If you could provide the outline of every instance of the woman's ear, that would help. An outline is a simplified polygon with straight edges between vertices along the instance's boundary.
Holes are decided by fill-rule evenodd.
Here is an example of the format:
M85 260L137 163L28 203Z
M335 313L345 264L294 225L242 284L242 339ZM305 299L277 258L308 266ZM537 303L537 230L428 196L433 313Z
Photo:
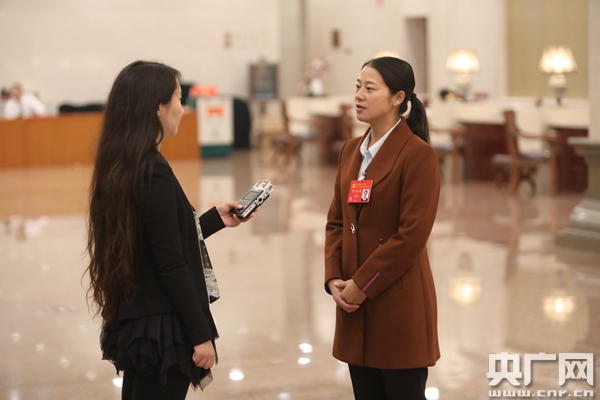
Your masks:
M394 108L396 106L399 106L404 100L406 96L404 91L399 91L394 95L392 104L393 104Z

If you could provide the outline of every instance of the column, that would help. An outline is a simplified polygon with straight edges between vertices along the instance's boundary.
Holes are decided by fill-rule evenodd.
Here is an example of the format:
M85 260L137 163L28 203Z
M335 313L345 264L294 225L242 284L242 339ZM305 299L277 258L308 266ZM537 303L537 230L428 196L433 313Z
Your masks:
M588 138L571 138L569 141L578 153L584 157L588 165L588 189L583 200L573 209L567 228L557 234L557 245L591 251L600 252L600 113L594 111L600 110L600 76L597 72L600 68L600 24L596 23L600 20L600 0L589 0L589 99L590 119L589 134Z

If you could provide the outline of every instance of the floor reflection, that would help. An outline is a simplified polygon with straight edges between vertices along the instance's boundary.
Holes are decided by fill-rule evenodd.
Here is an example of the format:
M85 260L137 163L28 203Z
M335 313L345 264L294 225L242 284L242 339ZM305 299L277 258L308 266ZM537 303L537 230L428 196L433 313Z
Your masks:
M269 158L255 151L240 151L229 158L173 163L173 167L192 203L202 210L227 199L238 199L258 180L269 179L276 189L252 221L239 228L218 233L207 241L223 297L214 304L214 313L221 336L217 343L221 363L214 371L215 381L203 392L189 392L188 399L352 399L347 367L331 357L334 305L323 289L323 250L326 213L331 199L335 168L318 166L310 157L303 157L303 163L287 169L268 164ZM582 194L561 194L556 197L522 195L511 198L487 182L443 186L438 215L428 246L438 294L441 361L430 371L428 399L489 399L489 353L596 353L600 347L600 256L555 248L554 235L566 225L570 211L582 199ZM120 381L109 363L99 359L98 322L91 319L85 301L85 281L80 281L85 267L85 194L89 166L0 170L0 216L4 225L0 247L0 399L119 399ZM541 362L535 367L532 388L558 389L557 363ZM583 380L575 380L567 388L588 388Z

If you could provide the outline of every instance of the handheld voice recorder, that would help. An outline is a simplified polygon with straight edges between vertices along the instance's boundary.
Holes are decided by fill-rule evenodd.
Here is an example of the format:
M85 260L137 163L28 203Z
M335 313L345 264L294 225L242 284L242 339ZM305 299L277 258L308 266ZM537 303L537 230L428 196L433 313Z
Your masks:
M231 209L232 214L236 215L243 220L249 217L259 206L263 204L270 195L274 188L270 181L266 180L260 180L237 202L244 207L241 209Z

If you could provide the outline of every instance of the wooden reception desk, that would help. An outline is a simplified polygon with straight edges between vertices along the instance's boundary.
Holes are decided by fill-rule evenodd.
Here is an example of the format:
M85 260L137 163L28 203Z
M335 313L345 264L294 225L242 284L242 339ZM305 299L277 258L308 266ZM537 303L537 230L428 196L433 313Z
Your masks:
M102 121L102 113L82 113L61 115L56 117L33 119L0 120L0 168L13 167L64 165L79 163L86 164L92 163L98 136ZM185 159L199 159L199 153L197 135L197 120L196 113L188 113L183 116L177 135L164 142L161 151L168 160Z

